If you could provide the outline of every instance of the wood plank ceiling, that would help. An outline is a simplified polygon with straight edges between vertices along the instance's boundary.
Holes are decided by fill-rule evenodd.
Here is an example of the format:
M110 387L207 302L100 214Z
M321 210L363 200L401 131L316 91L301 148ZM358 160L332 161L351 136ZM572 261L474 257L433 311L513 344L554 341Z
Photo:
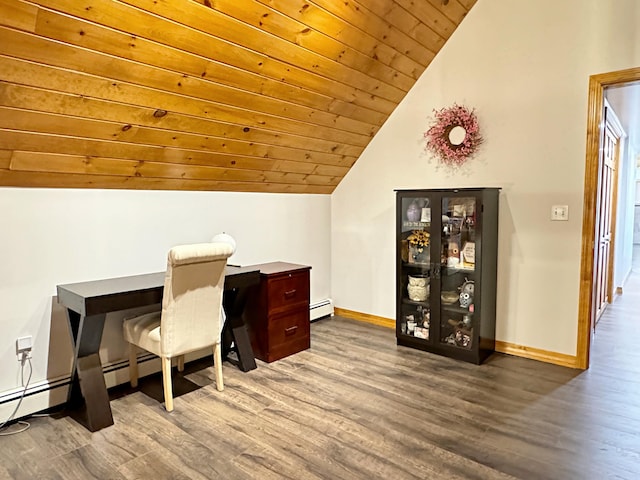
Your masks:
M30 187L161 189L312 193L327 194L333 190L477 0L0 0L0 185Z

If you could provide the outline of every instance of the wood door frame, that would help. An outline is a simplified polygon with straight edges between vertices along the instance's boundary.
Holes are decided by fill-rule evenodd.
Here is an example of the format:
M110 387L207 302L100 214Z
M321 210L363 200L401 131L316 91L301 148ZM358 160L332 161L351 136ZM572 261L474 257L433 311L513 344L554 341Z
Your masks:
M586 370L589 366L591 341L591 318L593 310L593 289L595 230L597 199L599 154L600 148L600 130L603 119L604 103L604 91L606 87L635 82L640 82L640 67L590 76L589 82L587 130L583 215L579 298L576 367Z

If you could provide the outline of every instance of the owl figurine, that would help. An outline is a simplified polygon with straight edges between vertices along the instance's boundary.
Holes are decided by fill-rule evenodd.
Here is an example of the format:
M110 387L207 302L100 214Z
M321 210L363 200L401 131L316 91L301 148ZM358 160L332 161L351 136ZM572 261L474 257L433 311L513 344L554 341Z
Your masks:
M462 308L468 308L473 303L474 289L474 281L465 280L465 281L460 288L459 303Z

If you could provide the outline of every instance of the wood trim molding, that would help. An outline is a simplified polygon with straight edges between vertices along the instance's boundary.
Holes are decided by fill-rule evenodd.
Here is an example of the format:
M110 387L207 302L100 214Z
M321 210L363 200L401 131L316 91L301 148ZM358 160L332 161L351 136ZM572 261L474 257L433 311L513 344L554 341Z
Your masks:
M584 192L580 280L580 290L578 302L578 322L576 368L587 369L589 366L589 360L591 337L591 321L593 306L593 287L594 253L598 179L598 161L599 155L601 126L603 118L604 96L604 87L640 81L640 67L590 76L589 82L587 129Z
M386 327L391 329L395 329L395 320L383 317L372 315L350 310L334 307L334 314L340 316L380 326Z
M577 357L570 355L524 346L501 341L496 341L496 351L502 353L553 364L573 368L579 368L577 365Z
M558 365L573 368L577 368L577 358L574 356L514 344L500 341L496 341L496 351L498 352ZM334 314L340 316L392 329L395 329L395 320L388 318L335 307Z
M597 189L598 185L598 156L600 140L600 126L602 122L603 110L603 86L593 75L589 81L587 133L586 159L583 208L580 286L578 314L577 359L579 368L588 368L589 362L591 319L593 304L593 289L594 255Z

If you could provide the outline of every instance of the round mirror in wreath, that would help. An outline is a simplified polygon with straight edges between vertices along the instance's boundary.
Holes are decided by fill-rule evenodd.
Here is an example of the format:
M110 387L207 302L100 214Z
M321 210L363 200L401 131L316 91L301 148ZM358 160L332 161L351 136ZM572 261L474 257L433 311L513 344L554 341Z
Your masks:
M451 107L434 111L434 121L430 128L423 134L426 139L426 150L430 151L441 163L454 167L460 166L475 154L479 146L483 141L475 111L466 107L455 104Z

